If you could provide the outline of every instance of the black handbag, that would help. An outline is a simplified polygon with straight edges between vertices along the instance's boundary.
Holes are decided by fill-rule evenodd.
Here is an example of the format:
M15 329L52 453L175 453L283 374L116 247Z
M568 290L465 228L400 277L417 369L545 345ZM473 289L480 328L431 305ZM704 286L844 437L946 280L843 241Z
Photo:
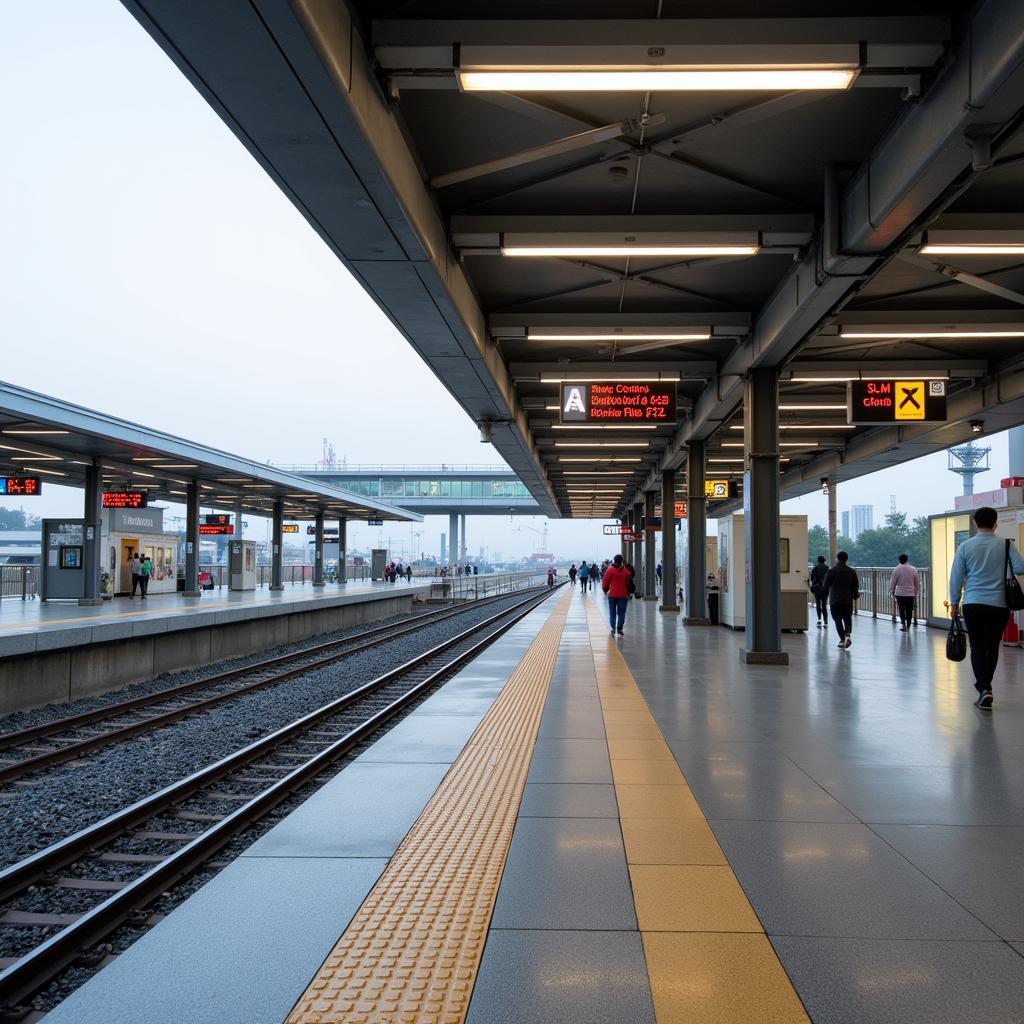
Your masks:
M955 615L952 620L949 632L946 641L946 656L948 660L955 662L963 661L967 654L967 637L964 631L959 614Z
M1024 610L1024 592L1012 569L1010 558L1010 546L1011 542L1008 538L1005 542L1005 597L1007 607L1012 611Z

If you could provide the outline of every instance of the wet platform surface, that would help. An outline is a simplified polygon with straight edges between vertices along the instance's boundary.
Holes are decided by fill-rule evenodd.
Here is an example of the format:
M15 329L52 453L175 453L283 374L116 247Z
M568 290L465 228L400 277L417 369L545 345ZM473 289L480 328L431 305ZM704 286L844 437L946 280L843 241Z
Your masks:
M444 992L438 989L438 1020L468 1019L473 1024L521 1021L699 1021L929 1022L1024 1021L1024 697L1021 650L1003 649L991 714L974 709L969 665L945 661L943 633L921 627L905 635L885 620L857 619L852 649L840 652L830 631L784 637L789 667L742 666L737 654L744 637L723 629L688 627L650 603L632 602L623 639L608 638L600 598L574 593L568 604L481 956L466 1016L443 1016ZM405 1020L388 1009L333 1009L316 1001L316 972L381 881L469 741L557 610L558 597L531 615L48 1018L55 1024L180 1019L200 1022Z

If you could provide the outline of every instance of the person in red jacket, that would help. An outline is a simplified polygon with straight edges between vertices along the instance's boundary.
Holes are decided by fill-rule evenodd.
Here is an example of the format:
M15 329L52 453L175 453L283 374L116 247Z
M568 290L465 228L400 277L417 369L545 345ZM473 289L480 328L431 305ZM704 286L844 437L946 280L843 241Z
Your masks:
M623 628L627 606L633 584L633 574L625 564L620 553L614 557L612 565L608 567L602 579L602 588L608 599L609 621L612 635L623 635Z

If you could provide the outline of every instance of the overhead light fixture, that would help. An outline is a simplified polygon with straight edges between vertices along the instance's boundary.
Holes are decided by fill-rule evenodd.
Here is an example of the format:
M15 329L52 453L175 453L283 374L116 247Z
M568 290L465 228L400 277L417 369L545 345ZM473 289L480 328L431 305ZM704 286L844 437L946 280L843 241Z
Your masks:
M633 471L623 471L602 470L598 471L600 476L630 476L634 475ZM581 476L594 477L594 471L570 470L562 471L563 476ZM570 460L561 460L564 461L572 461Z
M969 423L972 433L977 434L983 433L984 429L984 421L978 420L971 420Z
M8 428L1 432L6 435L29 435L33 436L52 435L68 435L72 432L68 430L58 429L18 429Z
M707 457L707 463L726 464L734 463L739 464L744 462L744 458L718 457Z
M631 329L620 331L599 331L541 332L530 329L527 336L529 341L558 342L586 342L625 341L646 342L669 341L705 341L711 338L711 328L701 328L685 332L672 332L651 330L646 332Z
M167 469L198 468L198 464L167 464L162 463L158 464L154 464L152 468L163 469Z
M681 377L679 371L660 371L656 374L646 371L636 371L632 372L610 368L607 374L603 376L588 376L573 375L570 370L556 371L542 371L539 377L540 383L603 383L610 382L617 383L666 382L678 382Z
M848 406L844 403L824 403L822 404L780 404L778 407L779 411L846 411Z
M670 257L699 258L721 256L753 256L759 252L761 243L759 232L741 231L704 233L659 231L595 232L507 232L500 236L499 248L502 256L563 258L582 257ZM581 329L553 330L539 329L528 333L531 340L545 340L537 335L548 336L548 340L602 340L601 336L610 335L613 341L621 336L610 330L591 331ZM656 341L665 337L664 329L636 330L622 332L637 335L635 340ZM702 335L688 340L706 340L710 335L710 328L669 333Z
M1024 324L1019 327L991 328L969 328L960 327L942 330L933 327L918 329L909 329L899 328L891 330L861 328L840 330L839 338L854 340L889 340L938 339L949 338L953 339L1016 338L1024 337Z
M780 424L779 430L850 430L855 429L855 425L839 423L819 423L817 424ZM728 429L731 431L740 431L744 430L744 424L731 424Z
M130 475L133 475L148 478L154 478L155 474L139 471L133 470Z
M852 381L865 380L950 380L950 372L932 370L924 373L916 371L911 367L900 371L886 370L835 371L831 370L798 370L789 380L793 383L848 383Z
M821 491L823 495L828 496L830 488L829 485L829 479L825 477L820 478L821 487Z
M929 230L924 234L922 243L918 250L922 255L1024 255L1024 233L1018 230L939 230Z
M658 430L657 425L611 424L552 424L550 429L557 430L590 430L605 431L609 430L613 431L624 430Z
M153 456L149 457L132 457L131 462L149 462L158 461L162 458L166 458L166 456Z
M47 475L52 475L62 477L66 477L67 473L59 471L47 469L40 467L32 467L33 473L41 473Z
M562 448L647 448L651 446L646 442L619 442L555 442L553 447Z
M858 73L855 62L845 66L768 64L742 64L722 66L697 65L655 66L650 65L595 67L575 64L542 68L526 66L463 66L456 69L459 86L463 91L532 92L613 92L699 91L706 92L733 91L762 91L845 90L850 88Z
M609 457L595 456L586 457L568 457L560 456L559 461L563 463L642 463L643 459L639 458L615 457L610 456Z

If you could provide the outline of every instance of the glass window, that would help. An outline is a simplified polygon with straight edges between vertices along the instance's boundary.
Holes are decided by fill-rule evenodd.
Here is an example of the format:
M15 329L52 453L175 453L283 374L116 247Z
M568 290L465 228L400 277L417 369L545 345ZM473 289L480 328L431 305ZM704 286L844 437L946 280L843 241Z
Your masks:
M427 482L427 495L431 497L438 497L441 493L441 482L438 480L432 480Z
M484 497L484 481L476 480L472 482L472 497Z
M385 478L380 481L381 485L381 495L389 497L399 497L404 495L404 490L403 481L399 479L395 479Z
M452 490L452 482L447 480L442 480L440 483L440 496L447 497L451 496Z

